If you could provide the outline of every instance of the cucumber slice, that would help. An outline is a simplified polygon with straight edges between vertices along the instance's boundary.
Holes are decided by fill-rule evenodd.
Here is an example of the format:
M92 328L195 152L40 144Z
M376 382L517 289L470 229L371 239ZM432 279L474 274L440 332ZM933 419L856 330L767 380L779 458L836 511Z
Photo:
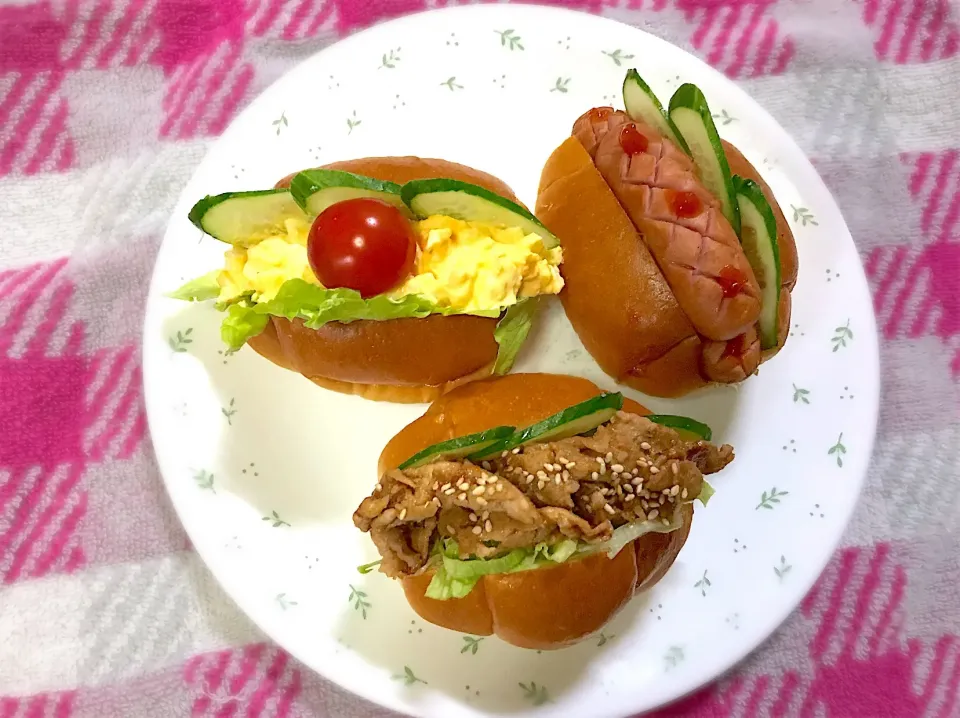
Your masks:
M672 141L688 154L690 153L686 143L674 124L665 111L655 94L640 76L635 69L630 69L627 73L622 86L623 99L626 111L631 119L647 124L655 128L665 137Z
M520 228L525 232L538 234L547 248L559 246L559 241L535 216L519 205L482 187L461 181L449 179L425 179L410 181L403 185L401 192L402 199L419 218L434 215L444 215L467 221L474 221Z
M409 215L409 211L400 196L401 185L395 183L376 179L346 171L325 169L312 169L300 172L291 179L290 190L294 200L311 216L316 216L331 205L345 200L363 197L371 197L390 203Z
M452 439L432 445L422 450L399 465L399 469L403 470L417 467L440 460L457 459L487 449L490 445L501 441L514 433L516 427L508 426L502 426Z
M702 439L706 441L710 441L712 437L712 429L707 425L687 417L671 415L657 414L652 414L645 417L652 422L671 428L678 431L693 435L698 439Z
M673 95L669 104L669 116L684 139L706 187L719 199L724 214L739 237L740 231L739 211L734 192L729 165L704 94L694 84L684 83Z
M265 237L284 230L284 220L291 218L307 219L303 211L294 201L288 188L254 191L236 192L204 197L193 206L188 215L189 220L204 232L219 240L233 245L245 247L250 246Z
M761 287L761 313L759 321L759 331L762 350L771 349L777 346L779 294L781 287L781 273L775 216L759 185L752 180L734 176L733 181L741 217L741 244Z
M619 393L602 394L570 407L539 422L516 432L508 438L470 456L470 460L482 460L530 443L554 441L585 433L594 429L610 420L623 406L623 396Z

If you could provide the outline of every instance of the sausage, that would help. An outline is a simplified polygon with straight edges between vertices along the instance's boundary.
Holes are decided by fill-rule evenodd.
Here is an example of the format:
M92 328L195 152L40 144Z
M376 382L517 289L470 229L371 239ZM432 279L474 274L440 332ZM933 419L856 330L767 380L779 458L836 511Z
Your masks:
M594 148L593 159L598 169L641 234L680 305L699 334L711 340L729 340L744 332L758 320L760 312L760 287L735 232L724 216L719 201L703 186L689 157L650 126L633 122L624 112L612 112L599 117L591 110L574 124L574 135L588 148ZM635 128L645 142L645 149L631 148L631 155L621 144L621 131L628 126Z

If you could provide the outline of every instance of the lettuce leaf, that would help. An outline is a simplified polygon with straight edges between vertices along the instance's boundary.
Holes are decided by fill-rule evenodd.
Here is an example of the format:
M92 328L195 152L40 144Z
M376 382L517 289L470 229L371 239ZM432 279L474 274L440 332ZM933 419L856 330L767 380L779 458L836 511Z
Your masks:
M704 506L706 506L711 497L715 494L715 489L704 479L702 482L701 490L697 498L699 499Z
M509 307L498 323L493 336L499 345L498 352L493 371L494 375L503 375L508 373L515 362L517 356L532 327L539 304L536 299L525 299Z
M186 301L203 301L217 298L220 292L220 287L217 280L220 270L214 270L202 276L189 281L176 290L167 294L168 297Z
M255 306L244 303L237 303L226 308L226 315L221 325L221 338L231 352L240 349L248 339L261 333L269 321L270 316L256 312Z

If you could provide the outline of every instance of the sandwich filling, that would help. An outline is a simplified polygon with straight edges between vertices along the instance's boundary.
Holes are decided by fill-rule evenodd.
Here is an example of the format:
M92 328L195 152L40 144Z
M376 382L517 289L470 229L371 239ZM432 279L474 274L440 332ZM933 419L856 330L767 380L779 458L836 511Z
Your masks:
M538 568L603 551L613 556L628 543L648 532L670 532L682 526L680 507L698 498L705 502L709 488L702 476L717 472L733 460L733 447L683 439L675 430L621 410L589 436L577 436L514 448L486 461L442 460L409 469L388 471L353 515L355 526L369 533L381 556L380 571L394 578L413 576L432 568L436 572L426 595L435 599L466 596L482 575Z

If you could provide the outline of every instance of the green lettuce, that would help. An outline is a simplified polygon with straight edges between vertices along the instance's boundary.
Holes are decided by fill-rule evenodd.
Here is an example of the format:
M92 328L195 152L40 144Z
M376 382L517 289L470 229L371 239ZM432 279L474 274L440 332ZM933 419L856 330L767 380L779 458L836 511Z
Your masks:
M176 290L167 294L168 297L186 301L203 301L217 298L220 292L220 287L217 280L220 270L214 270L202 276L189 281Z
M226 315L221 325L221 339L228 347L230 352L239 350L248 339L261 333L269 321L269 316L256 311L256 306L245 303L238 303L226 307Z
M715 494L715 489L704 479L702 482L701 490L697 498L699 499L704 506L706 506L711 497Z
M498 344L498 353L492 372L497 375L503 375L509 372L516 360L518 354L531 329L539 304L536 299L525 299L508 308L498 323L494 333L494 337Z

